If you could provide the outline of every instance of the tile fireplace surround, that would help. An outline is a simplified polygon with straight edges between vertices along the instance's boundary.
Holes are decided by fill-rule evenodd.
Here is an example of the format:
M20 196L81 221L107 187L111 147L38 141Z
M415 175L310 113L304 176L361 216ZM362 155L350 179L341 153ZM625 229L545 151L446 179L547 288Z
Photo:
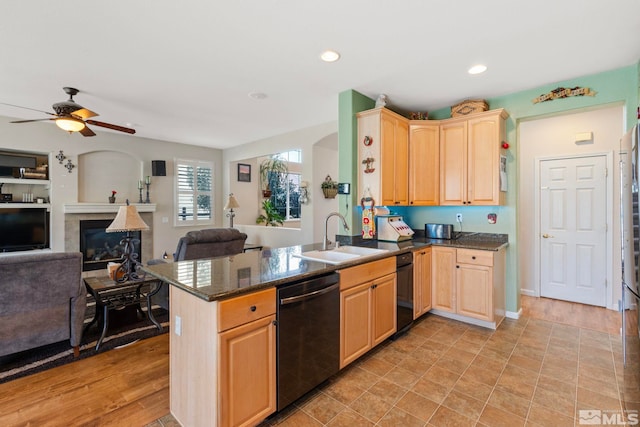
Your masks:
M120 205L116 204L84 203L64 205L65 219L65 251L80 251L80 221L85 220L110 220L114 219ZM149 225L150 229L142 232L142 253L143 257L142 262L144 263L153 257L153 212L155 212L156 204L134 204L143 220ZM106 274L106 271L100 270L82 272L84 277Z

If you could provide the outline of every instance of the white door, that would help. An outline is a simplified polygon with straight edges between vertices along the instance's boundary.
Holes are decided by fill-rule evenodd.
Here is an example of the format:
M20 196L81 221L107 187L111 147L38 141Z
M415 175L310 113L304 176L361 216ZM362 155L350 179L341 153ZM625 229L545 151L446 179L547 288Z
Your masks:
M541 296L599 306L606 306L606 277L607 273L606 234L607 227L606 202L606 156L585 157L544 160L540 162L540 262Z

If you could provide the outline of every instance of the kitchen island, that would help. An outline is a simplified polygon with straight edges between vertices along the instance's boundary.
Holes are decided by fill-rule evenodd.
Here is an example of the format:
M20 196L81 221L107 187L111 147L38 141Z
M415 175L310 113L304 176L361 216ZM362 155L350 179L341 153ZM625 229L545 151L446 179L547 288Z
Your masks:
M362 245L387 250L381 254L359 258L336 265L304 260L297 256L303 252L322 248L320 244L306 245L247 252L233 256L168 263L144 267L144 271L170 284L170 397L171 413L184 426L200 426L255 425L276 411L276 287L367 263L376 262L399 254L433 246L451 247L485 251L501 251L507 244L505 238L493 239L486 236L474 240L470 235L468 240L446 241L433 241L421 239L396 243L363 240Z

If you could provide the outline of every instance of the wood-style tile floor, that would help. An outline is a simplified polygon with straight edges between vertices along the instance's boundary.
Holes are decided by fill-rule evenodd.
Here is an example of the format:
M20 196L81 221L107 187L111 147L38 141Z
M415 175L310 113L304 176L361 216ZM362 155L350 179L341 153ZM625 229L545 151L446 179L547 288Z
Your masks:
M293 405L290 409L267 420L263 425L296 426L518 426L524 425L565 426L578 425L578 410L609 410L622 414L619 389L622 378L620 326L620 314L609 310L552 300L522 297L523 313L519 320L505 319L496 332L431 315L422 318L407 334L395 341L387 342Z

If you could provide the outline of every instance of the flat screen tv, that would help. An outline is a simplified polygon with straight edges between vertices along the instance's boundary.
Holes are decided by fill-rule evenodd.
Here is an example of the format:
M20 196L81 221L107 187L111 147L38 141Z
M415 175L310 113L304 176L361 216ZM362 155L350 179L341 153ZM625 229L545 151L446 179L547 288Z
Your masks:
M18 251L49 248L49 214L46 208L0 208L0 252Z

